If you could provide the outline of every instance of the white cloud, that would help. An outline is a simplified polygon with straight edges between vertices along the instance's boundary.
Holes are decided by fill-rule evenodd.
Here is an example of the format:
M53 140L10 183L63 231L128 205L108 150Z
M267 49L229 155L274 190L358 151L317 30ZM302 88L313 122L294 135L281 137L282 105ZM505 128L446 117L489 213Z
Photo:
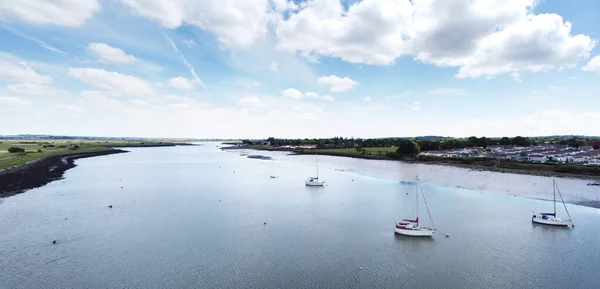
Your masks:
M427 94L432 95L441 95L445 96L460 95L465 93L464 89L460 88L437 88L439 89L435 89L427 91Z
M365 97L361 100L364 102L369 102L373 99L369 96Z
M194 83L195 83L201 86L206 93L210 94L204 83L198 76L196 73L195 69L187 60L183 54L177 47L170 37L165 33L163 33L165 37L166 37L174 51L177 53L184 64L188 69L192 75L194 79Z
M410 108L411 110L416 112L421 110L421 106L420 106L419 102L413 102L412 106Z
M569 80L575 80L578 78L575 76L571 76L566 78Z
M188 90L193 90L197 84L201 84L201 80L199 83L199 79L195 80L189 79L185 77L174 77L176 78L171 78L168 83L169 86L181 89Z
M298 12L293 12L289 19L278 22L276 33L279 40L278 48L290 51L299 51L301 55L338 57L347 62L381 65L390 65L401 55L412 55L416 60L445 67L460 67L456 77L470 78L522 71L536 71L571 67L590 53L597 42L585 35L571 35L571 23L563 21L561 16L554 14L533 14L533 7L540 1L532 0L449 1L435 0L395 1L383 0L362 1L352 4L346 11L338 0L305 1Z
M600 71L600 55L598 55L589 60L589 62L583 67L582 68L583 71Z
M570 22L563 23L562 17L555 14L541 14L539 15L528 15L525 20L505 28L480 40L476 52L468 57L459 70L457 77L462 78L472 78L484 75L496 75L516 71L542 71L552 69L574 67L579 60L589 55L596 43L590 37L583 35L570 36L571 26Z
M135 56L126 54L123 50L111 46L104 43L89 43L88 50L98 57L101 60L109 62L131 64L129 63L137 62Z
M274 18L269 12L269 0L238 0L216 1L175 1L153 0L120 0L137 15L158 21L165 28L174 29L182 25L187 24L196 26L215 35L222 47L236 49L247 49L258 39L267 34L267 24Z
M318 99L320 97L319 94L312 92L306 92L304 95L309 98L313 98Z
M0 96L0 104L8 106L28 106L34 104L31 102L20 98L14 97L4 96Z
M297 13L292 13L287 20L279 22L276 28L276 34L279 40L278 48L290 51L300 51L303 56L311 56L315 58L320 55L338 57L345 61L355 63L380 64L392 64L397 57L410 52L410 46L403 38L414 10L409 1L396 1L382 0L362 1L351 5L346 12L339 0L304 1L302 7Z
M29 94L47 94L52 92L55 90L51 87L43 84L35 83L18 83L20 84L8 85L7 87L9 90L20 93Z
M274 62L270 65L269 66L269 70L274 71L272 72L277 72L279 68L279 63L275 62Z
M259 108L267 106L257 97L255 96L248 96L250 97L245 97L240 99L238 102L241 105L247 107L252 107Z
M522 82L521 76L518 72L514 72L510 74L510 76L513 80L514 81L520 83Z
M322 94L321 99L326 100L332 102L334 101L334 97L330 95L323 95Z
M0 7L0 20L15 20L39 25L42 24L53 24L59 26L80 26L87 20L92 17L94 13L98 12L102 9L98 0L50 1L28 0L18 0L16 1L5 1Z
M192 48L196 46L197 45L195 41L192 39L185 39L187 40L183 40L184 44L190 48Z
M359 83L347 77L342 78L332 74L333 75L319 77L317 81L321 84L327 85L330 87L330 91L335 92L342 92L347 91L351 89L355 86L359 85Z
M52 83L52 78L46 75L42 75L38 73L30 67L24 61L10 60L4 57L0 57L0 81L17 82L21 82L41 84L48 84Z
M54 107L58 109L66 110L74 112L82 112L85 110L81 108L81 107L73 105L66 105L58 104L54 106Z
M122 93L127 95L144 96L149 96L155 93L151 83L147 81L137 77L116 72L110 72L102 69L90 68L69 68L68 71L69 76L76 78L83 82L87 83L96 87Z
M288 88L282 92L282 95L285 97L297 100L301 99L305 96L298 90L293 88Z

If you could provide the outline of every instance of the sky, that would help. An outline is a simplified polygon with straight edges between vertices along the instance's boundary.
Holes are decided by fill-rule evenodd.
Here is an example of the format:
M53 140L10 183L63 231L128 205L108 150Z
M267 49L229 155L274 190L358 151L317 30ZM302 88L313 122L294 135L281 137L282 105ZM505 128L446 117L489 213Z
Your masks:
M524 0L307 0L299 1L277 0L21 0L0 2L0 135L35 134L130 137L235 138L394 137L433 135L463 137L488 136L600 135L600 17L600 1Z

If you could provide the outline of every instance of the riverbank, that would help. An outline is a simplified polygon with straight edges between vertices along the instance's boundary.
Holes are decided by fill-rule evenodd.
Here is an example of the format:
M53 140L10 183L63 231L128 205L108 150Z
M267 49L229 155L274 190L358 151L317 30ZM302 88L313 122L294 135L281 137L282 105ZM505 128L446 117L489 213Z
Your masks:
M120 149L107 149L109 150L99 151L67 154L50 156L35 160L24 164L0 171L0 198L7 197L24 192L31 189L43 186L51 182L61 179L66 171L76 166L73 162L77 159L123 153L128 152Z
M385 160L419 164L449 166L477 170L505 173L552 177L569 178L575 178L589 181L590 186L600 184L600 167L566 164L546 164L524 163L515 161L486 159L482 158L452 158L430 157L420 157L416 159L400 159L393 156L396 148L364 148L364 150L360 150L348 148L344 149L300 149L278 148L267 146L253 146L241 146L225 147L221 149L250 149L268 151L283 151L298 155L310 155L314 154L372 160Z

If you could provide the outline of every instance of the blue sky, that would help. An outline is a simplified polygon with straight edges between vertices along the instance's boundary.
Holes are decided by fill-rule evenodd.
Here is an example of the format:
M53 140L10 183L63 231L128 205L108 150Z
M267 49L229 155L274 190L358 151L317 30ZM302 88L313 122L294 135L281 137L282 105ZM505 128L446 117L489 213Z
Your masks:
M372 0L359 1L319 0L302 1L270 0L187 1L135 0L70 0L57 1L23 0L0 4L0 134L28 133L109 136L226 138L293 137L375 137L431 135L458 136L496 136L574 134L600 135L600 49L597 42L600 37L600 1L521 0L496 1Z

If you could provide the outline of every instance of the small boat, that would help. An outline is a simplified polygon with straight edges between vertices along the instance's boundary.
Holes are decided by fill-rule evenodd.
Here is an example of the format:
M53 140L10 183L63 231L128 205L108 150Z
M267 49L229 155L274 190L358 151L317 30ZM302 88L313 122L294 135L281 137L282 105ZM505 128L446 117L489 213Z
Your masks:
M316 157L316 177L308 177L305 181L305 185L308 186L324 186L325 182L326 181L323 181L319 180L318 165L318 159L317 155L315 155Z
M548 225L559 226L568 226L571 222L571 217L565 204L560 191L557 186L555 181L553 179L553 188L554 200L553 198L554 209L553 213L542 213L536 214L533 211L532 222L535 223ZM561 219L556 216L556 196L557 190L559 195L569 219L565 220Z
M434 228L430 228L419 225L419 191L423 197L423 198L430 220L433 226L433 221L430 214L425 197L422 190L421 188L420 190L419 179L417 175L415 186L416 190L416 215L417 215L415 219L404 219L400 222L396 222L395 233L407 236L426 237L431 237L434 233L436 229Z

